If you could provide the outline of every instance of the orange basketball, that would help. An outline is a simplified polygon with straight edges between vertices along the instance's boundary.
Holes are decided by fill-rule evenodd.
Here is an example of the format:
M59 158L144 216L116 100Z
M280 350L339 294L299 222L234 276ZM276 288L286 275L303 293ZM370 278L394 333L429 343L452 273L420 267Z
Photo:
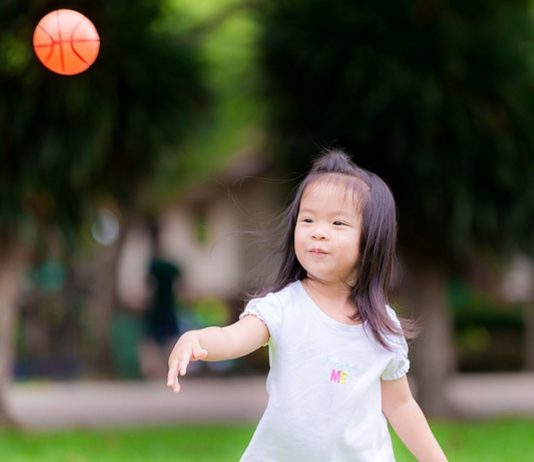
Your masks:
M98 56L100 45L100 40L97 30L91 21L79 12L67 9L60 9L51 12L42 18L35 29L33 37L33 46L38 59L51 71L64 75L75 75L87 70L94 62Z

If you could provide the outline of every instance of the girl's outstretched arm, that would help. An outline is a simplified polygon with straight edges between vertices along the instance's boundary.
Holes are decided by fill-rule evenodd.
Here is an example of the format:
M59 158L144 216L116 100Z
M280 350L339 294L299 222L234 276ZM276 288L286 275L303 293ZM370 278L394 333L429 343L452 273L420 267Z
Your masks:
M406 375L400 379L391 381L382 380L382 409L384 414L399 437L419 462L446 462L447 458L435 438L421 409L412 396Z
M198 330L192 330L183 334L176 343L169 357L168 363L169 367L167 385L176 392L180 391L178 376L185 376L190 361L202 360L209 361L218 361L237 358L249 354L267 343L269 339L269 332L264 322L253 316L246 316L233 324L225 327L210 327Z

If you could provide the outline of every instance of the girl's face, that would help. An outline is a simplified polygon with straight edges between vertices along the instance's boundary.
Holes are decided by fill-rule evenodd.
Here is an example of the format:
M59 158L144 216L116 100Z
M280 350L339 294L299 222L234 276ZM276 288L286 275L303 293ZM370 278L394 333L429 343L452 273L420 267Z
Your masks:
M320 180L311 184L304 190L301 200L294 236L295 251L298 260L309 276L327 283L347 283L354 286L356 278L356 264L358 260L361 231L361 215L357 202L352 193L352 188L329 181Z

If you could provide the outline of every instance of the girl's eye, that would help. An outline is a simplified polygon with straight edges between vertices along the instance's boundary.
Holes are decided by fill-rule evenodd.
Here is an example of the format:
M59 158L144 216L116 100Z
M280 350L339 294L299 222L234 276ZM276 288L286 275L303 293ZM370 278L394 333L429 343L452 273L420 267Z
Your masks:
M335 221L332 223L336 226L340 226L345 225L345 223L340 221Z
M312 223L312 219L310 218L303 218L301 221L305 223Z

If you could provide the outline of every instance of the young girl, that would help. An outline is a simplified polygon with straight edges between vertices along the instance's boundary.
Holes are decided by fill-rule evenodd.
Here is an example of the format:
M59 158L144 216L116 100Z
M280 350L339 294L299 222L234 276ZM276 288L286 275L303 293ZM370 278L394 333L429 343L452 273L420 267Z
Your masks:
M280 269L273 286L249 302L237 322L227 327L211 327L185 333L177 342L169 358L168 386L176 392L180 390L178 375L185 376L189 362L197 360L216 361L241 357L268 343L269 348L270 370L267 381L269 396L267 408L241 461L246 462L394 462L387 420L418 461L445 462L446 458L434 437L423 414L411 394L406 376L409 366L406 342L401 325L394 312L387 304L387 293L396 244L396 207L390 191L383 181L375 175L356 166L341 150L326 152L315 164L298 189L287 211L288 225Z

